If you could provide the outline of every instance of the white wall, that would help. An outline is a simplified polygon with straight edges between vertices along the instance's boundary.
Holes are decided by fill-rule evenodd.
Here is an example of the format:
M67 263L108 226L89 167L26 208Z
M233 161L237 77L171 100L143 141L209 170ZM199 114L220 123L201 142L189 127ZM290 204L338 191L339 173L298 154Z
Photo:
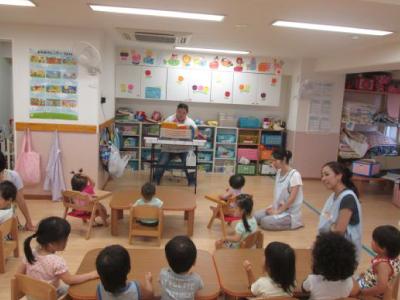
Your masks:
M188 103L190 112L189 115L194 119L199 118L203 120L218 120L218 113L222 112L239 116L253 116L258 118L271 117L280 118L287 121L288 103L290 94L291 76L282 76L281 95L280 107L274 107L252 106L244 105L205 103ZM117 107L128 107L135 111L145 111L150 118L153 111L160 111L164 117L168 116L175 113L176 107L179 102L173 101L157 101L147 100L117 99L116 102Z
M82 41L86 41L92 44L100 50L103 35L100 30L43 26L20 25L0 24L0 39L7 39L12 41L13 73L14 118L16 122L24 122L57 123L90 124L95 125L99 123L98 110L100 98L99 76L91 76L83 69L79 67L78 90L79 101L78 105L79 121L74 121L29 119L29 95L30 79L29 72L30 68L29 59L29 49L67 50L71 50L75 42Z
M12 118L12 70L11 59L0 56L0 126L4 125L8 125L9 118Z
M102 61L102 72L100 78L100 96L106 98L106 104L99 104L99 123L103 123L103 122L108 120L114 118L115 114L115 52L116 50L111 37L105 34L102 39L101 49Z

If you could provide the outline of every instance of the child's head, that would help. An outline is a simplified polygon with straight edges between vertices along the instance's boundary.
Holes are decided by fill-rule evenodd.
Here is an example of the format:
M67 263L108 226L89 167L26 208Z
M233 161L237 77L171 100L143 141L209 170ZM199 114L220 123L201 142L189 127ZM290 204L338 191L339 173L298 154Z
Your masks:
M373 239L372 246L373 250L379 254L385 254L388 258L393 259L400 255L400 231L396 227L389 225L384 225L379 227L375 228L372 235Z
M354 272L357 267L356 253L354 244L343 236L336 233L331 232L318 235L313 248L312 254L313 260L312 265L313 273L317 275L322 275L326 280L333 281L344 280L353 275Z
M249 224L248 223L247 219L251 216L253 208L253 198L251 195L247 194L241 194L236 197L236 202L238 213L241 216L243 224L247 232L251 232L251 229Z
M232 175L229 180L229 185L234 189L242 189L245 184L245 180L244 176L236 174L237 175Z
M152 199L156 192L156 189L154 184L147 182L142 186L141 191L142 196L144 199L145 200L150 201Z
M176 236L168 242L165 247L165 252L168 263L171 268L175 273L179 274L188 272L192 267L195 263L197 255L197 250L195 245L189 237L185 236Z
M85 189L88 184L89 180L89 179L87 176L83 175L83 170L81 169L77 172L79 173L71 172L73 175L73 177L71 179L71 184L72 190L81 192L82 191Z
M35 261L30 244L31 240L35 238L39 245L43 248L51 252L60 251L64 250L70 233L71 228L69 223L66 220L59 217L47 217L49 218L42 219L39 224L36 233L28 237L24 242L24 251L27 261L32 265Z
M0 150L0 173L4 171L5 168L6 170L7 166L7 162L6 158L2 152Z
M275 283L279 285L285 292L290 293L295 286L295 254L293 249L287 244L279 242L270 242L264 251L265 257L265 270Z
M0 183L0 209L4 208L9 207L11 202L15 201L17 193L17 189L13 183L9 181L4 181Z
M120 290L126 286L127 276L130 271L131 267L130 258L128 251L123 247L119 245L112 245L104 248L98 255L96 261L96 268L100 278L105 290L111 293L114 293Z

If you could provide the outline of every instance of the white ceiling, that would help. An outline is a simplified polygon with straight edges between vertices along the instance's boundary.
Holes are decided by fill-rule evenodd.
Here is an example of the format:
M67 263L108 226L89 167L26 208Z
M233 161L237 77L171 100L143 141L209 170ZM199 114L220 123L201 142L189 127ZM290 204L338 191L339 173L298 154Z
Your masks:
M34 0L38 7L34 8L24 8L8 6L0 6L0 21L6 23L55 25L105 29L115 41L117 45L127 45L115 31L115 27L135 28L153 30L166 30L192 32L191 46L198 47L250 50L254 55L267 55L291 58L299 57L318 58L347 53L398 41L400 40L400 0L204 0L200 1L190 0L66 0ZM100 13L92 12L88 6L87 2L110 5L221 14L227 15L225 20L221 23L126 15ZM395 31L395 34L384 37L370 37L362 36L353 40L351 35L346 34L286 29L269 26L275 19L279 19ZM236 24L247 24L246 28L236 28Z

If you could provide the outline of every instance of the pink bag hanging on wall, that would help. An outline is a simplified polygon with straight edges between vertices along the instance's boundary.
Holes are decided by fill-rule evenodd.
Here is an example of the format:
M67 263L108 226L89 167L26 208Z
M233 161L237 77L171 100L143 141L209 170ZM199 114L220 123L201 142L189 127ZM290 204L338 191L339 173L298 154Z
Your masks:
M23 180L24 184L32 185L40 183L41 178L40 161L40 155L32 150L32 143L31 134L29 129L25 131L22 142L20 155L17 160L15 169L19 174Z

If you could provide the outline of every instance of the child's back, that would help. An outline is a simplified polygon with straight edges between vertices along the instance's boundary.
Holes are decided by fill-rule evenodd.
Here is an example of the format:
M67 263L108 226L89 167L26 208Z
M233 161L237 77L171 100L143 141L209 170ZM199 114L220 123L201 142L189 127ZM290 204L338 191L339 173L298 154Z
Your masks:
M319 235L314 245L312 254L313 258L313 274L310 274L303 283L302 288L304 292L310 292L310 299L323 300L330 300L349 297L353 289L353 280L352 276L357 266L355 247L353 243L341 235L333 232L325 233Z
M142 187L141 191L142 197L142 198L137 200L133 205L134 207L139 206L148 205L160 208L162 207L163 203L159 198L155 197L154 197L156 192L155 187L156 186L151 183L145 183ZM158 220L156 219L140 219L140 223L144 225L156 225L158 224Z
M131 263L128 251L123 247L119 245L112 245L103 249L96 258L96 268L99 274L101 281L97 287L97 299L102 300L138 300L142 298L152 298L153 294L152 281L152 277L150 273L145 275L145 286L141 286L139 282L135 281L128 281L127 277L131 269Z
M10 181L4 181L0 183L0 224L1 224L13 217L14 213L14 209L12 203L16 199L17 191L17 190L14 184Z
M195 263L197 255L197 250L193 242L186 236L176 236L166 244L165 249L166 257L170 267L168 268L163 268L160 273L161 297L162 300L189 300L194 299L198 290L203 289L203 282L200 276L195 273L189 272L192 267Z

